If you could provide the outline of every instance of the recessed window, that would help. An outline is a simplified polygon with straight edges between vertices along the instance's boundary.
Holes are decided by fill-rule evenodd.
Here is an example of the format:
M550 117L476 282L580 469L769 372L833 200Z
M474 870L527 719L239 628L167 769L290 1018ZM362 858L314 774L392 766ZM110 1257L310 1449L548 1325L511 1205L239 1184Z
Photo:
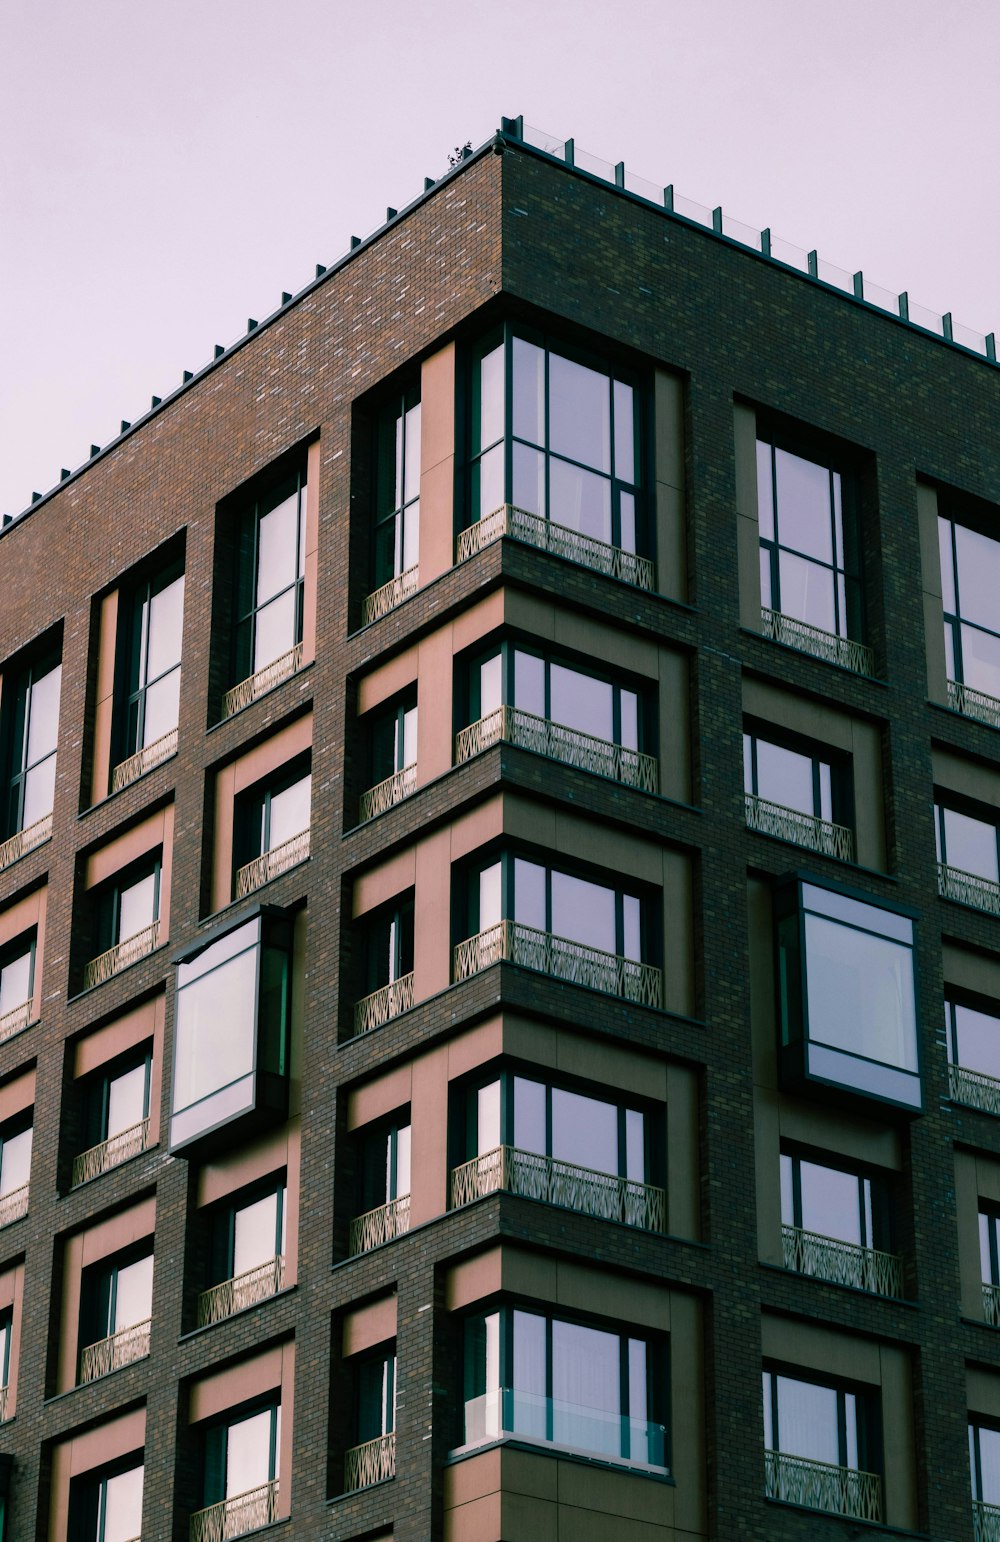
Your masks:
M993 1536L1000 1521L1000 1430L978 1421L971 1421L968 1426L973 1507L977 1539L987 1542Z
M0 1312L0 1423L11 1416L8 1407L10 1364L13 1333L13 1314L12 1307Z
M355 1371L355 1446L345 1453L344 1489L348 1492L387 1480L395 1475L395 1425L396 1357L394 1349L382 1349L360 1360Z
M902 1285L900 1261L891 1251L890 1211L885 1183L870 1173L846 1169L792 1152L782 1152L780 1162L782 1234L784 1266L807 1275L855 1288L893 1296L900 1296Z
M277 1520L281 1404L273 1404L234 1416L207 1429L204 1438L204 1510L191 1520L202 1522L196 1535L232 1538L254 1530Z
M177 563L123 595L119 614L116 696L113 731L115 769L112 774L111 791L118 790L175 751L178 720L184 589L184 574Z
M36 933L34 931L15 939L0 951L0 1043L29 1025L33 1018L34 1008Z
M87 1181L145 1151L148 1141L152 1056L148 1046L111 1062L88 1078L82 1092L86 1148L74 1159L72 1185Z
M984 1319L993 1326L1000 1326L1000 1212L994 1206L981 1206L978 1217L983 1308Z
M70 1510L71 1542L128 1542L139 1538L141 1530L144 1475L144 1466L139 1462L123 1469L89 1474L73 1481L71 1488Z
M273 1296L283 1287L284 1273L286 1213L286 1184L273 1181L237 1198L219 1209L212 1218L211 1232L212 1272L213 1285L200 1296L198 1306L198 1327L206 1326Z
M84 989L98 984L147 955L159 945L162 853L158 850L123 869L91 894L98 954L86 966L84 973Z
M355 1005L354 1035L370 1031L413 1006L414 934L414 900L411 892L365 918L360 924L360 943L365 994Z
M938 523L944 619L945 654L951 704L973 716L995 723L1000 722L1000 542L949 518L939 517Z
M377 589L394 579L417 568L419 554L421 447L421 409L419 387L415 384L405 388L385 404L379 415L376 431L377 447L373 589Z
M1000 1114L1000 1012L986 1009L984 1002L973 1006L953 998L945 1001L945 1023L949 1070L950 1094L955 1100L994 1114Z
M18 1220L27 1213L33 1132L30 1113L17 1116L0 1128L0 1227Z
M238 798L234 811L234 898L241 898L309 856L311 778L307 760L297 762L274 777L249 789Z
M1000 825L938 802L935 806L935 820L939 891L943 897L1000 915Z
M58 656L50 653L37 658L4 679L4 699L0 722L0 762L3 768L4 794L0 832L0 866L16 858L50 835L54 797L61 680L61 664Z
M821 752L812 752L798 741L793 745L751 730L743 735L745 808L749 828L841 860L854 860L853 814L849 770L842 760Z
M882 1521L881 1432L877 1399L872 1393L764 1370L763 1375L763 1402L765 1441L765 1493L768 1498L875 1522Z
M410 1173L411 1129L408 1112L365 1132L360 1138L360 1179L357 1216L351 1222L349 1244L350 1255L367 1251L409 1231L410 1214Z
M223 698L223 718L244 708L301 667L304 624L307 491L304 467L270 483L264 491L247 502L237 516L231 659L228 672L232 685Z
M105 1262L85 1272L81 1281L80 1353L79 1383L87 1382L119 1369L149 1354L152 1303L153 1255L149 1252L142 1256Z
M360 799L359 822L363 822L384 812L410 794L416 786L417 737L418 713L415 690L410 690L390 705L372 713L366 721L368 756L367 789Z

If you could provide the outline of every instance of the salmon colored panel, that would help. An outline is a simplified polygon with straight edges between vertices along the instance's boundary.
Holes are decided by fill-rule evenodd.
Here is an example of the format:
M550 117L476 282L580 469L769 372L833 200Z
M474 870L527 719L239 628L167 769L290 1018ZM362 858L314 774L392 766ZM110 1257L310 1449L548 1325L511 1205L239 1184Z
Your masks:
M196 1382L191 1388L189 1403L189 1421L193 1424L214 1417L266 1393L283 1386L283 1351L280 1345L261 1354L225 1368Z
M119 595L117 590L105 597L101 604L98 626L99 631L96 710L91 792L91 800L96 803L107 796L110 783L114 693L115 664Z
M414 684L417 678L418 658L418 648L414 646L405 650L363 677L358 683L358 714L362 715Z
M158 997L143 1004L81 1039L76 1044L73 1065L73 1078L81 1078L154 1036L157 1003L162 1006L163 997Z
M447 1310L455 1311L491 1295L501 1288L502 1272L502 1248L498 1245L485 1252L452 1267L447 1273L445 1285L445 1302Z
M40 932L44 919L46 889L40 889L0 912L0 948L22 933L34 927L38 927Z
M151 815L129 831L113 839L91 854L87 860L84 881L86 889L93 888L141 857L165 844L167 825L167 810L163 809ZM172 830L172 805L170 805L171 823Z
M310 712L265 740L235 762L234 794L238 794L276 771L299 755L311 749L313 718Z
M395 1338L397 1329L397 1297L392 1295L346 1314L343 1322L342 1353L344 1359Z
M0 1087L0 1123L5 1122L33 1105L35 1098L35 1069Z
M415 879L415 850L411 847L366 873L355 881L352 914L355 919L413 887Z
M309 447L307 454L306 532L305 539L305 571L303 609L303 663L310 663L316 656L316 622L321 454L320 440L316 440Z
M410 1064L404 1064L359 1087L352 1089L348 1096L347 1115L347 1126L349 1130L355 1130L409 1103L411 1098L412 1069Z
M211 890L213 911L218 911L230 902L232 895L233 833L235 785L235 765L229 765L218 772L215 781L215 811L213 860Z

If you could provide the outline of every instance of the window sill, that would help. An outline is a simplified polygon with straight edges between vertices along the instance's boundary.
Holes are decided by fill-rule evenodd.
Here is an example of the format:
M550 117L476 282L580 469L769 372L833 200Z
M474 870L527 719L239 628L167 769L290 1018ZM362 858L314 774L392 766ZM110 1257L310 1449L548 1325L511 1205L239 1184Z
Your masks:
M505 1448L543 1455L580 1464L592 1468L615 1472L675 1487L676 1481L669 1469L652 1467L624 1459L616 1459L591 1453L571 1446L564 1446L548 1441L534 1441L524 1436L510 1434L471 1445L457 1447L448 1452L444 1460L445 1467L455 1465L489 1451Z

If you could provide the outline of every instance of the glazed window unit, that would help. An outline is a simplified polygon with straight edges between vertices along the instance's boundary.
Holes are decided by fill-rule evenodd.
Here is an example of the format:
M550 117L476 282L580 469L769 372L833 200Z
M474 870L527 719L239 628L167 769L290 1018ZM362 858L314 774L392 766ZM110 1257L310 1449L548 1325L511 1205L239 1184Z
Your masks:
M311 776L308 759L297 762L266 782L252 787L238 797L234 809L233 877L233 899L241 899L308 858L310 851Z
M131 1465L89 1474L74 1480L71 1487L69 1542L137 1542L141 1532L144 1477L144 1464L131 1458Z
M278 1483L281 1413L280 1403L271 1402L265 1406L231 1415L205 1430L203 1446L203 1509L190 1518L190 1542L211 1542L218 1538L233 1538L256 1530L278 1519Z
M414 897L411 891L364 918L358 925L358 940L361 957L361 972L365 993L356 1003L353 1015L353 1036L369 1032L412 1007L414 1003Z
M395 1408L396 1386L396 1356L394 1346L386 1346L360 1359L355 1371L355 1445L344 1453L344 1491L349 1492L394 1478L396 1463Z
M852 799L849 768L840 757L807 746L797 740L784 742L779 735L750 728L743 736L745 810L748 828L842 861L855 860Z
M12 1409L8 1411L11 1354L13 1334L13 1310L9 1308L0 1313L0 1423L11 1417Z
M408 598L418 587L421 453L421 408L418 384L405 387L385 404L378 415L375 431L375 501L371 591L363 605L363 624L368 625Z
M1000 542L950 517L938 516L946 665L949 704L955 709L994 726L1000 726Z
M978 1216L980 1260L984 1320L992 1326L1000 1326L1000 1212L993 1206L981 1205Z
M3 778L3 805L0 809L0 870L51 837L61 685L61 663L58 655L49 651L24 664L19 670L4 676L3 705L0 715L0 768Z
M307 487L304 467L285 476L247 503L238 519L233 625L232 632L233 647L229 673L234 685L224 696L221 716L225 718L247 706L302 667L305 587Z
M868 1521L882 1522L883 1512L880 1409L875 1394L858 1388L842 1387L766 1369L763 1374L765 1496L771 1499Z
M34 1019L35 969L37 935L34 929L0 948L0 1044L29 1026Z
M1000 916L1000 827L995 822L979 818L938 801L935 805L935 823L938 870L938 892L942 897Z
M415 688L405 693L393 703L373 713L364 728L368 753L367 788L359 800L359 824L388 810L413 792L416 786L418 709Z
M360 1173L357 1213L350 1226L348 1250L352 1257L408 1233L410 1222L411 1151L411 1126L408 1109L358 1137Z
M27 1214L33 1131L31 1112L17 1116L0 1127L0 1228L10 1224Z
M114 721L112 729L114 766L109 791L119 791L176 752L183 622L184 576L179 564L170 564L166 571L138 584L124 599L120 608L116 658L116 683Z
M975 1005L950 997L945 1003L945 1026L949 1071L950 1096L956 1101L993 1114L1000 1114L1000 1011L988 1009L984 1002L978 1000Z
M146 1150L149 1143L149 1125L152 1060L151 1046L147 1045L112 1062L87 1078L81 1090L83 1113L85 1149L74 1157L71 1181L73 1187L97 1177Z
M158 851L124 868L111 879L94 890L91 895L98 952L84 967L83 988L88 989L100 984L148 955L159 945L162 853Z
M152 1311L153 1255L150 1250L139 1257L127 1256L95 1266L84 1272L81 1283L80 1352L78 1383L83 1384L122 1368L149 1355Z
M848 1169L791 1150L780 1153L782 1239L784 1266L799 1273L853 1288L896 1297L902 1295L902 1262L891 1250L889 1191L883 1179L869 1172Z

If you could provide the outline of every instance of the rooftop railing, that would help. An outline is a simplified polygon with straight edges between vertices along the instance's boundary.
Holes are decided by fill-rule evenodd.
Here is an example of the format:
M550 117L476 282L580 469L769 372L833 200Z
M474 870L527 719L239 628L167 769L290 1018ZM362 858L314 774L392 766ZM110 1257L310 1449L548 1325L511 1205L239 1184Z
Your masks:
M79 1383L83 1384L104 1376L149 1355L150 1347L151 1319L147 1319L136 1324L128 1326L105 1338L84 1348L81 1357Z
M279 1481L275 1479L265 1484L194 1513L189 1520L189 1542L225 1542L274 1523L278 1518L278 1499Z
M666 1231L666 1195L662 1189L634 1180L582 1167L562 1160L502 1145L457 1167L451 1175L451 1206L457 1208L499 1191L556 1205L590 1217L619 1222L653 1232Z
M74 1187L93 1179L140 1154L147 1149L149 1134L149 1117L112 1135L74 1158L70 1185Z
M345 1467L344 1484L345 1492L362 1489L395 1477L395 1431L375 1438L345 1452Z
M762 634L766 637L807 654L814 658L837 665L858 674L870 677L874 676L874 654L871 648L850 638L843 637L781 612L761 607Z
M84 971L84 989L89 989L104 982L154 951L159 941L160 920L156 919L146 927L128 938L122 940L88 963Z
M897 1298L902 1295L902 1265L898 1256L882 1251L853 1244L791 1226L782 1225L783 1260L785 1267L798 1273L853 1288Z
M953 1101L996 1115L1000 1115L1000 1078L992 1075L949 1062L949 1095Z
M414 763L403 768L363 793L359 801L359 823L363 823L385 812L412 794L416 787L417 767Z
M415 565L395 576L365 598L362 611L362 624L366 626L380 620L416 592L419 585L419 567Z
M959 682L949 679L947 683L948 703L952 709L995 728L1000 728L1000 699Z
M52 816L50 812L41 819L17 832L0 844L0 871L11 865L25 855L52 837Z
M303 643L299 642L285 653L236 685L225 693L222 704L222 718L226 719L248 706L275 688L301 669L303 658Z
M651 560L506 502L461 532L457 541L456 562L461 563L504 536L567 559L610 577L646 590L654 588L654 566Z
M0 1043L4 1042L27 1028L32 1021L33 1007L33 1000L28 1000L0 1015Z
M822 1511L880 1523L882 1517L882 1484L880 1475L765 1449L765 1497Z
M352 1257L369 1251L407 1233L410 1227L410 1195L406 1193L352 1220L350 1226L348 1250Z
M111 792L115 794L168 759L176 753L178 741L178 729L175 727L167 733L138 751L116 766L112 774Z
M199 1294L197 1309L197 1324L199 1328L209 1326L271 1297L281 1291L284 1283L285 1259L281 1254Z
M623 997L638 1004L658 1008L662 1002L662 973L659 968L548 933L515 921L504 920L457 945L454 951L454 976L459 982L498 962L505 961L592 989Z
M359 1036L380 1027L393 1018L412 1008L414 1004L414 976L411 972L381 987L356 1003L354 1011L354 1036Z
M751 793L745 793L746 822L749 829L849 863L854 860L854 835L849 828L793 810Z
M502 741L595 774L653 793L658 791L658 764L654 757L565 726L515 707L504 705L460 731L456 738L456 762L461 763Z
M1000 916L1000 884L999 882L938 862L938 893L945 898L996 915Z
M239 900L294 867L307 860L310 854L310 829L307 829L270 849L240 868L237 873L235 898Z
M981 1501L973 1501L973 1511L974 1533L975 1542L1000 1542L1000 1505L989 1504Z

